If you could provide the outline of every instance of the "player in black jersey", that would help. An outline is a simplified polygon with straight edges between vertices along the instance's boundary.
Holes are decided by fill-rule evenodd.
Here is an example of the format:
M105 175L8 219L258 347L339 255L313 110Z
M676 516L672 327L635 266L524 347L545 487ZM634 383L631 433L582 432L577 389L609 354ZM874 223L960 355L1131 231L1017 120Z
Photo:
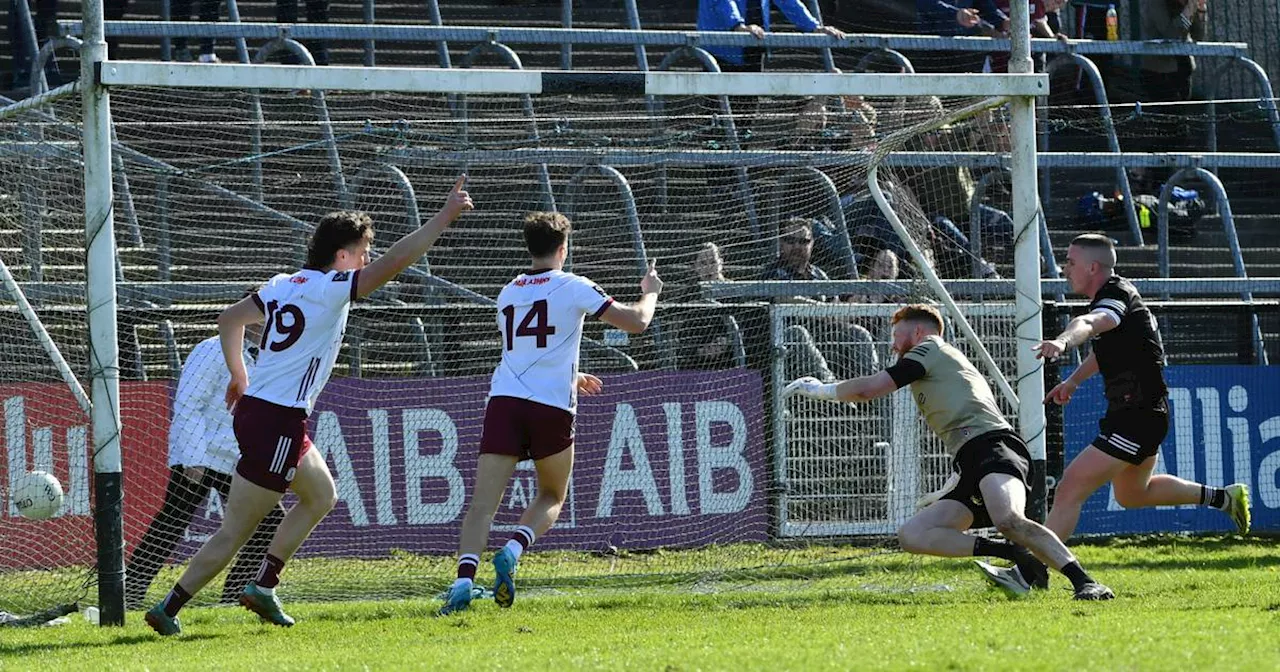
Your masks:
M1111 482L1117 503L1127 508L1196 504L1214 507L1229 515L1240 533L1248 533L1250 521L1248 485L1238 483L1221 488L1194 483L1168 474L1152 475L1158 452L1169 426L1167 392L1163 375L1164 353L1155 318L1131 282L1113 273L1117 255L1110 238L1097 234L1084 234L1072 239L1064 269L1072 291L1092 298L1087 313L1072 319L1059 337L1038 344L1039 357L1052 361L1064 352L1093 339L1092 352L1072 374L1048 393L1044 403L1067 404L1080 383L1099 371L1103 376L1107 410L1100 422L1100 434L1066 467L1045 525L1066 541L1075 530L1082 505L1097 489Z

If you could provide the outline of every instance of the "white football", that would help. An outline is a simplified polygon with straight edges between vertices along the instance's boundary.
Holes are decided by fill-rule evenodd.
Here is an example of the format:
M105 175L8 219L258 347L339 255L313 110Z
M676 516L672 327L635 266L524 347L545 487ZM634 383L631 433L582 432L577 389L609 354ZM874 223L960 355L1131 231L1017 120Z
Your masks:
M26 518L34 520L46 520L55 515L60 508L63 500L63 490L59 481L52 474L41 471L33 471L20 477L12 484L11 495L20 514Z

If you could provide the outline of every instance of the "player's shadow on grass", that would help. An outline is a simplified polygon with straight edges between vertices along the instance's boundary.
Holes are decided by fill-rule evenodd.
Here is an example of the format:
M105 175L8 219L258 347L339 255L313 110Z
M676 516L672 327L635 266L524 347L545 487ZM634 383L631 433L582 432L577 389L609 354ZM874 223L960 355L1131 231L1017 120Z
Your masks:
M46 641L6 645L0 642L0 656L29 654L47 652L55 650L68 650L90 648L99 649L115 646L132 646L143 643L158 641L160 637L154 634L137 634L116 637L106 642L83 641L67 642L50 642ZM192 634L179 637L171 638L171 641L182 643L223 638L220 634Z

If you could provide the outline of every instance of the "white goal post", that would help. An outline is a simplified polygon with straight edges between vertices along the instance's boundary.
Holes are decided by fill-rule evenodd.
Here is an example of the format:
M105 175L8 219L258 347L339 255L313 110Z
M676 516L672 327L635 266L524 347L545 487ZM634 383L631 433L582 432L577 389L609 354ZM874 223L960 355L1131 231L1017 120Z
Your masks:
M1048 93L1048 76L1031 73L1026 3L1014 3L1013 21L1014 49L1010 75L907 75L784 73L773 74L561 72L502 70L452 70L130 62L107 61L99 0L90 0L85 6L82 78L86 252L85 276L89 322L92 417L101 623L123 624L123 555L121 467L120 352L117 340L115 235L113 214L111 90L116 87L312 91L383 91L456 94L618 94L632 96L853 96L886 97L936 96L1007 99L1011 117L1014 239L1015 243L1017 372L1008 396L1029 402L1017 405L1019 427L1041 469L1045 454L1042 368L1029 348L1041 339L1040 273L1035 166L1034 98ZM944 298L948 296L935 277L930 286ZM962 312L952 315L963 322Z

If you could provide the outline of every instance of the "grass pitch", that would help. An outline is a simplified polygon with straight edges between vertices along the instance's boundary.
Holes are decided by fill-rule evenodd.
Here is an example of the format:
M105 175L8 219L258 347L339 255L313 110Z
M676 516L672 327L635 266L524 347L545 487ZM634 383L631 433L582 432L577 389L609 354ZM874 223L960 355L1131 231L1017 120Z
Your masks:
M1092 575L1115 589L1119 599L1108 603L1072 602L1066 580L1055 575L1051 591L1014 601L989 588L967 561L920 559L900 554L862 556L852 549L805 549L816 556L806 571L742 573L729 581L614 584L594 581L533 582L511 610L499 610L491 601L479 602L466 614L434 619L435 600L418 598L394 601L285 603L299 625L287 630L259 624L250 613L234 608L190 608L181 613L185 634L166 640L153 634L134 611L123 629L93 627L75 615L67 625L22 630L0 629L0 669L453 669L776 670L911 668L921 669L1170 670L1229 665L1230 669L1259 670L1280 667L1280 554L1273 539L1121 539L1075 549ZM797 551L754 551L764 560L771 553L795 562ZM580 559L590 574L609 559ZM856 559L846 562L823 560L843 553ZM285 576L312 572L291 565Z

